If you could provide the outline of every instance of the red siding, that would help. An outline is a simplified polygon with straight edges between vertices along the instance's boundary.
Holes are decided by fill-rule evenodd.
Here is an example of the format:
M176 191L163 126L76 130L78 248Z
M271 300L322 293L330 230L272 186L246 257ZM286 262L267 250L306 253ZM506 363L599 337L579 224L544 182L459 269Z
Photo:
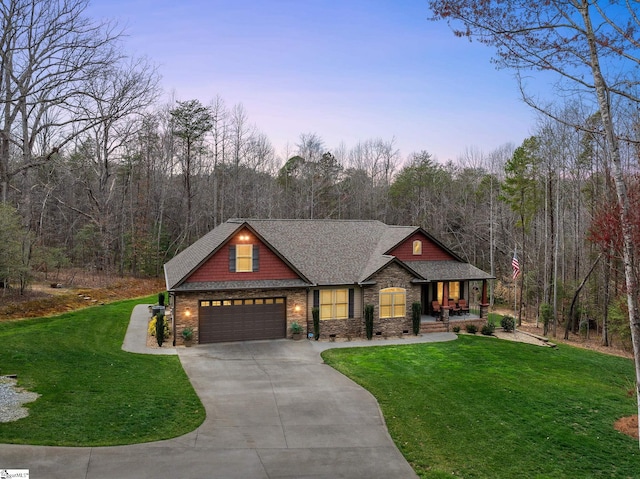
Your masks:
M390 254L402 261L428 261L451 260L455 258L448 253L421 233L418 232L408 238L402 243L392 250ZM416 239L422 242L422 255L413 255L413 243Z
M191 275L186 281L187 282L231 281L277 279L297 279L299 276L266 246L261 242L248 229L244 229L234 235L234 237L213 256L204 263L195 271ZM235 245L238 244L259 244L259 270L256 272L229 272L229 245ZM249 237L243 239L240 237Z

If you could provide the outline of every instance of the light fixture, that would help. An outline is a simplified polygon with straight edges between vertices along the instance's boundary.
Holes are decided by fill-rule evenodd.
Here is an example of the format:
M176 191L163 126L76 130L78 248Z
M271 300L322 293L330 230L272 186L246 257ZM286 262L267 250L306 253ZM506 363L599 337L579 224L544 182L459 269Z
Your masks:
M185 311L185 316L188 317L191 315L191 312L189 307L187 307Z
M301 310L301 306L299 304L295 304L294 307L294 311L296 312L300 312Z

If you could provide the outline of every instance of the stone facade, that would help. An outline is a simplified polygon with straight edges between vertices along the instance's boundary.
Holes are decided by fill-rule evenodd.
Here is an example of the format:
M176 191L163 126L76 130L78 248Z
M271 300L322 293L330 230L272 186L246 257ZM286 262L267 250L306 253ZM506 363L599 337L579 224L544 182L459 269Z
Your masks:
M357 313L355 318L323 320L320 321L320 340L349 339L361 339L367 336L363 314L365 304L374 304L374 328L373 332L374 338L398 337L412 333L411 303L420 302L421 292L421 286L410 283L414 276L396 263L392 263L370 279L376 284L364 287L356 295L360 302L355 309ZM406 290L405 316L397 318L380 318L379 303L380 290L391 287L402 288ZM312 332L312 322L309 328Z
M306 335L307 328L306 307L306 301L307 293L305 289L271 289L267 290L257 289L242 290L186 293L175 293L172 299L175 345L184 345L181 331L190 326L194 332L192 341L196 344L200 341L198 331L199 326L198 315L200 300L236 299L245 299L271 297L286 297L286 307L287 337L291 338L290 326L296 320L304 329L303 334Z

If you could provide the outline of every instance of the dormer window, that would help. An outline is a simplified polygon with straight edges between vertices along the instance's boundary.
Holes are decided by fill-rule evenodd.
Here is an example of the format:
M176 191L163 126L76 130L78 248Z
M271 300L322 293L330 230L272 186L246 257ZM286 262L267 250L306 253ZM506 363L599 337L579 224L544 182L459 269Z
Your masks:
M422 242L419 240L414 240L413 243L413 255L422 255Z

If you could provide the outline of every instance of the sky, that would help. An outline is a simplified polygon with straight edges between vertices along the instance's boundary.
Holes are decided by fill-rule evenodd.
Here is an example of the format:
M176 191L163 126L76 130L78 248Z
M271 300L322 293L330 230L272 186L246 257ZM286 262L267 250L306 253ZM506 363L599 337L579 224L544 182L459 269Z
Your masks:
M430 21L426 0L92 0L86 14L96 19L114 19L126 32L124 47L128 55L145 56L158 66L166 102L173 96L178 100L198 99L205 105L220 95L228 107L242 103L251 124L266 135L282 157L294 149L302 133L316 133L329 151L343 143L349 148L370 139L394 140L404 159L412 152L427 151L442 163L457 159L467 151L488 153L508 142L517 146L532 133L537 115L523 103L512 71L496 69L491 62L492 49L454 36L445 23Z

